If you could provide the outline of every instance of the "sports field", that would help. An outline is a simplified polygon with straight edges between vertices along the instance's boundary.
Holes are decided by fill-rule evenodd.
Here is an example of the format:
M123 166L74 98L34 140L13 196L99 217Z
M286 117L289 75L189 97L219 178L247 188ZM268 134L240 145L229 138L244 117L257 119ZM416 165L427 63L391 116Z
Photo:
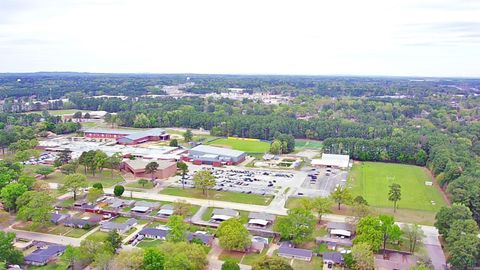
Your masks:
M447 204L436 186L426 186L425 181L432 181L427 171L421 167L410 165L370 162L355 163L350 173L349 181L352 186L352 191L354 196L361 195L367 200L370 205L378 207L393 207L393 203L388 199L389 186L393 183L397 183L401 185L401 189L402 197L398 204L399 209L409 209L418 210L435 211Z
M295 142L295 148L298 149L313 149L320 150L322 147L322 143L321 141L302 139L296 139Z
M246 152L257 153L261 153L268 152L270 147L270 143L268 142L257 140L253 140L247 139L247 140L232 138L221 138L208 142L209 145L229 148Z

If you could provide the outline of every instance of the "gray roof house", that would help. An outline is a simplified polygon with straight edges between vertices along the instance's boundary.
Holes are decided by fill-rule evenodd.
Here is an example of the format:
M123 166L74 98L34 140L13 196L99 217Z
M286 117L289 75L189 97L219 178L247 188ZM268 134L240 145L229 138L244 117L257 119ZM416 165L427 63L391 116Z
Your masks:
M207 245L211 245L214 239L214 236L210 234L200 232L197 232L193 233L189 233L187 237L188 241L190 241L190 242L195 239L196 239L200 240L203 244Z
M297 259L307 261L311 261L313 254L314 253L310 250L291 247L287 244L283 243L278 250L278 256L284 257L290 259Z
M169 232L170 231L165 229L149 228L144 228L137 234L145 237L146 238L161 239L165 240L167 236Z
M129 207L134 205L136 201L134 200L125 200L117 198L111 198L108 202L110 207L112 208Z
M167 217L171 215L173 215L174 211L175 211L174 206L173 204L166 204L162 206L161 205L160 211L158 211L157 215L159 216L163 216Z
M91 217L87 219L79 218L71 218L73 217L68 218L63 221L64 226L80 228L84 228L88 226L92 227L93 226L97 225L102 219L102 217L100 216L91 216Z
M324 269L333 269L335 265L343 265L344 263L344 259L341 253L337 252L325 252L321 254L323 257Z
M224 209L219 209L217 208L213 210L211 220L218 221L224 221L229 219L234 218L239 216L239 212L235 210L226 208Z
M40 248L34 251L30 254L26 256L25 256L24 260L26 264L34 265L38 265L39 266L44 265L58 257L60 255L65 251L66 247L61 245L51 245L45 248Z
M136 201L135 204L135 206L146 207L148 207L153 210L154 209L158 209L160 207L160 203L158 202L141 201Z
M106 222L101 225L100 230L106 232L113 231L115 230L119 233L124 233L131 229L131 228L137 224L137 220L133 218L131 218L129 219L123 223L110 222Z
M251 212L249 215L249 218L248 225L253 227L257 227L264 228L270 224L272 224L273 223L275 219L275 215L270 214L266 213L255 212Z
M66 219L71 217L71 215L69 214L53 213L51 215L50 221L55 224L59 224L60 223Z

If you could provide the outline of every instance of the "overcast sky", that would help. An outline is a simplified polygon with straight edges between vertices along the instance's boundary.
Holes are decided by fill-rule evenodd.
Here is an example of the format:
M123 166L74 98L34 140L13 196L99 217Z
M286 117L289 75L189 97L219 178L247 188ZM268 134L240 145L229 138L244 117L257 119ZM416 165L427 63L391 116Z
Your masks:
M278 74L351 75L480 76L480 0L357 0L315 1L293 0L289 1L247 0L172 0L166 1L152 0L0 0L0 72L67 71L95 72L204 73Z

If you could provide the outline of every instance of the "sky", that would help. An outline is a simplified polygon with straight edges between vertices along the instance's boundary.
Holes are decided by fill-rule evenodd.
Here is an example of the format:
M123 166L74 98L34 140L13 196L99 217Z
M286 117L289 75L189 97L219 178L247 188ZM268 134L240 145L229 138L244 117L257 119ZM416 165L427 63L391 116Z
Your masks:
M0 72L75 71L84 72L131 73L187 73L242 74L370 75L460 77L480 77L480 0L318 0L314 1L300 0L285 1L281 0L170 0L0 0Z

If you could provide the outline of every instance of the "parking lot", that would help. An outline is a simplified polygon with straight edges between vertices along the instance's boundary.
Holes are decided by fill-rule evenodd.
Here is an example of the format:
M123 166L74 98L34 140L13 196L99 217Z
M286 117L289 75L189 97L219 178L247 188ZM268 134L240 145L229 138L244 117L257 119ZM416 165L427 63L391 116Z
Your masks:
M193 175L200 170L210 170L216 179L216 186L213 188L218 191L228 191L245 193L249 194L272 195L277 191L287 187L300 187L306 178L306 172L300 172L261 170L238 167L217 168L206 166L189 166L190 170L186 177L185 184L188 187L193 187ZM182 186L181 178L177 178L173 185L174 186L178 187Z
M341 186L345 186L347 181L348 172L346 171L334 168L314 168L308 172L308 176L302 185L298 190L296 195L303 196L301 195L310 196L321 196L325 197L329 195L335 188Z

